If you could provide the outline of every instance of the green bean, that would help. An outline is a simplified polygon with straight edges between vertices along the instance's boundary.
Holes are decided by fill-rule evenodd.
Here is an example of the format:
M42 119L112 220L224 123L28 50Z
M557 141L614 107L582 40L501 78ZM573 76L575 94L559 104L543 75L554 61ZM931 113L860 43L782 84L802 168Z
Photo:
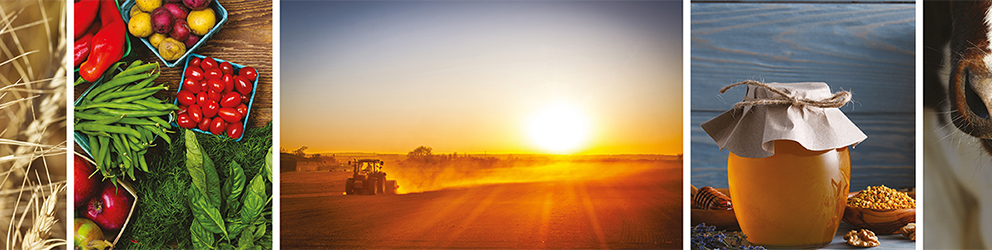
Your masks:
M171 104L166 104L159 101L158 102L145 100L137 100L133 102L140 105L144 106L153 110L178 110L178 106Z
M134 63L123 71L117 74L114 78L123 77L133 75L151 70L158 66L157 62L140 65L141 61L135 61Z
M142 99L153 95L159 91L157 90L153 91L135 91L138 92L142 92L144 93L135 94L130 96L126 96L115 99L112 99L111 102L118 103L129 103L133 101ZM138 89L141 90L148 90L146 89ZM167 90L167 86L166 88L163 90ZM154 87L157 88L159 87ZM131 91L133 90L128 90Z
M171 145L171 139L165 131L164 129L149 126L145 126L144 128L161 137L170 145Z
M149 142L153 140L154 136L154 134L150 131L148 130L146 126L140 126L135 128L142 134L141 140L142 138L142 141L146 141Z
M142 105L126 103L118 103L100 102L96 102L98 103L93 103L85 105L78 106L73 109L80 111L93 108L107 108L115 109L138 110L147 110L147 107Z
M116 117L98 120L93 123L107 125L113 123L115 123L119 121L123 118L125 117L121 116L120 117Z
M142 89L148 87L152 82L152 80L156 79L160 75L160 71L155 71L147 80L143 81L131 86L131 88L136 89Z
M119 160L123 163L124 169L130 168L131 166L130 156L130 151L129 147L125 146L127 142L123 140L121 135L117 134L114 138L115 145L118 149Z
M124 134L136 136L140 136L139 132L133 129L125 127L119 126L107 125L92 123L81 123L76 125L76 130L87 130L97 132L101 131L110 133L119 134Z
M102 148L99 147L99 140L97 136L91 135L87 135L88 140L90 148L90 152L93 156L95 162L99 163L102 162L102 157L99 153Z
M156 123L155 122L143 119L128 117L126 117L117 122L120 124L135 125L143 126L146 125L156 125Z
M171 129L172 127L170 123L164 120L159 117L155 116L150 116L152 117L148 117L148 119L163 127L167 129Z
M86 100L93 100L94 96L98 95L105 91L115 87L119 87L129 83L148 78L152 75L150 74L141 74L137 75L133 75L121 77L116 77L109 81L102 84L88 94Z
M130 117L138 117L159 116L166 115L172 112L170 111L122 111L113 109L103 108L98 108L99 111L110 115L122 115Z
M144 157L143 154L139 154L139 162L138 162L141 169L146 172L149 172L149 169Z
M111 165L109 164L110 160L110 154L109 156L110 146L109 142L110 140L110 135L105 137L98 137L100 144L101 152L99 153L101 156L102 162L98 162L98 165L103 167L101 170L105 173L107 172L107 168Z
M168 86L160 86L158 87L153 87L137 89L119 91L111 93L107 93L93 99L92 102L103 102L111 100L116 103L124 103L129 102L134 100L126 101L117 101L114 99L123 98L127 98L129 99L135 96L146 94L142 98L149 96L161 90L168 90Z
M141 64L143 61L139 59L140 60L136 60L130 64L126 69L125 67L125 71L129 69L131 69Z
M107 115L99 114L95 114L87 112L75 112L75 118L79 119L90 120L99 120L112 118L116 117L120 117L119 116Z

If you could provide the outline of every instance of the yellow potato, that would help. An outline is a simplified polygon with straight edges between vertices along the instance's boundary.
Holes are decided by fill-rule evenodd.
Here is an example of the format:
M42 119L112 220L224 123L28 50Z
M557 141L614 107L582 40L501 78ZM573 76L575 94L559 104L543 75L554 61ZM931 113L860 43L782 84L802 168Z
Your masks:
M161 56L164 60L169 61L173 61L179 59L182 55L186 53L186 47L184 43L179 41L172 38L166 38L160 43L158 48Z
M216 18L213 9L209 8L204 8L206 9L196 11L192 11L188 14L187 18L187 22L192 32L197 35L202 36L206 34L213 28L216 23Z
M139 6L138 7L141 11L150 13L151 12L155 9L162 6L163 5L162 0L136 0L135 2L135 6Z
M166 35L158 33L154 33L149 37L149 41L152 45L153 47L158 48L161 42L164 41L165 38L167 38Z
M128 30L133 36L142 38L150 36L153 33L150 21L151 18L149 14L145 13L138 13L129 20L128 25Z

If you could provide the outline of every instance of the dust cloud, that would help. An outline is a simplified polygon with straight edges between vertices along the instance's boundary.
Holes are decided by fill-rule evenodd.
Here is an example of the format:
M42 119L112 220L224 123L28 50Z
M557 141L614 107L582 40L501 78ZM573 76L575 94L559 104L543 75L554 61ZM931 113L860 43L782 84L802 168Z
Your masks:
M551 157L543 156L520 156L511 155L503 157L479 157L469 156L434 159L422 161L408 160L402 161L386 169L387 179L396 180L399 187L397 192L401 194L423 192L451 188L458 188L489 184L539 182L574 181L584 181L629 176L651 170L666 168L681 167L681 163L676 157L659 155Z

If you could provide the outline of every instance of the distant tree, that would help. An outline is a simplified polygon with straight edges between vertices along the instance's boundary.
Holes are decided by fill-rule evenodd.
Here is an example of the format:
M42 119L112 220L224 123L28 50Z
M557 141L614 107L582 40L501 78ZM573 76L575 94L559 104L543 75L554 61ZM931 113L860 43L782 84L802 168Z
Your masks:
M427 162L428 161L432 158L432 147L420 146L415 149L407 154L408 159Z
M288 150L286 148L282 147L280 147L280 153L288 153Z
M305 159L306 155L305 150L309 149L308 148L307 146L302 146L302 147L294 151L294 154L300 157L304 157Z

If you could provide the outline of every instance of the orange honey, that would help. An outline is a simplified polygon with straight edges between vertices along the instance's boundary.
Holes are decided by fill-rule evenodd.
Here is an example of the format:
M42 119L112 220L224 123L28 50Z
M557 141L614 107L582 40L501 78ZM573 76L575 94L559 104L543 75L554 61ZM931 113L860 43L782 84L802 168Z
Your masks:
M771 248L819 248L829 244L836 232L844 213L850 182L850 155L847 147L823 151L810 151L794 141L779 140L775 142L775 155L764 158L748 158L740 157L731 152L728 161L728 180L735 214L742 230L748 237L749 242Z

